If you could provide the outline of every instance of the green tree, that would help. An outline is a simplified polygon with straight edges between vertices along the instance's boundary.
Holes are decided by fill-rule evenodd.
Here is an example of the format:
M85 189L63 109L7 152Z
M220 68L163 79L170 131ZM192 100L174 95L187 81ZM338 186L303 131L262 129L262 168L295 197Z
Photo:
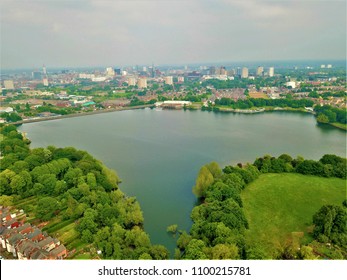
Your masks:
M36 217L42 220L47 221L51 219L56 213L60 208L60 204L55 198L49 197L44 197L40 199L39 198L36 210Z
M228 259L239 259L238 248L236 245L232 244L218 244L211 248L211 259L217 260Z
M185 251L184 258L185 259L197 260L198 259L208 259L205 253L204 254L205 248L206 248L204 243L202 240L192 239L187 246Z
M322 123L329 123L329 120L328 116L324 115L326 114L320 113L317 117L317 122Z
M209 170L206 166L203 166L199 171L195 186L193 188L193 192L198 198L203 197L205 197L206 192L208 187L212 184L214 180L213 176Z
M332 205L325 205L320 208L318 212L314 214L313 218L313 222L315 226L313 234L316 239L320 235L325 235L330 239L334 234L341 235L347 235L347 226L346 228L347 220L347 214L346 210L340 206Z

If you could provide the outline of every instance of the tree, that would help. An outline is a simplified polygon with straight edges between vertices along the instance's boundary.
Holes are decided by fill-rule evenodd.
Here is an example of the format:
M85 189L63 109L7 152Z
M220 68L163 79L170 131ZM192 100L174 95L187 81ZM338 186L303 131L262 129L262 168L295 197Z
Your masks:
M205 245L203 241L201 240L196 239L192 239L187 246L185 251L184 258L185 259L197 260L198 259L208 259L205 253L204 254Z
M318 212L314 214L313 218L313 222L315 226L313 233L314 237L317 238L321 235L323 235L327 237L333 241L339 241L338 235L342 235L346 236L347 232L347 226L346 228L347 218L347 214L346 210L340 206L332 205L325 205L320 208Z
M236 245L232 244L217 244L217 245L211 248L211 259L217 260L228 259L239 259L238 248Z
M56 211L58 211L60 207L60 205L58 201L54 198L50 197L44 197L40 199L39 199L36 210L36 217L42 220L46 221L52 218L56 213Z
M43 185L44 187L43 191L42 189L43 194L52 195L54 192L57 180L54 174L43 174L37 178L37 182Z
M328 116L324 115L326 114L320 113L317 117L317 122L322 123L329 123L329 120Z
M177 232L178 225L176 224L171 224L173 225L169 225L167 228L167 232L174 234Z
M193 188L193 192L198 198L203 197L205 196L207 189L213 182L214 180L213 176L209 170L206 166L203 166L199 171L195 186Z
M184 250L189 243L192 239L192 237L185 231L183 231L180 235L177 241L177 245L179 249Z
M214 179L215 179L219 178L222 174L222 171L219 166L217 162L212 162L210 163L206 165L205 165L212 175Z
M151 256L154 260L164 260L168 259L169 255L169 253L167 249L162 245L154 245L150 248L149 252Z

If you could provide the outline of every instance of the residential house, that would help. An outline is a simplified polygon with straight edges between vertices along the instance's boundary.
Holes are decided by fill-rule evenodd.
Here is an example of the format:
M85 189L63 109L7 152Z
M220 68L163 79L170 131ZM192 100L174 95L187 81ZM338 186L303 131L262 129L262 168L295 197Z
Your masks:
M24 235L18 233L14 233L16 234L12 234L9 238L6 239L6 248L8 252L13 254L14 258L15 257L17 256L15 247L17 243L21 240L25 238Z
M64 245L60 245L54 249L50 252L51 257L54 259L62 259L67 257L67 250Z

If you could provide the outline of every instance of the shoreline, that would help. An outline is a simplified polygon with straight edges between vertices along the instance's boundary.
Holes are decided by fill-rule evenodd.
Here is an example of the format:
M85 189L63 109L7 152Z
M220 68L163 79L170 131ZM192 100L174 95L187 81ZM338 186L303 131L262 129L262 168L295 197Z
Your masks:
M55 120L69 118L80 117L84 116L91 115L106 113L121 111L141 109L150 108L154 106L151 104L145 104L147 105L142 105L130 107L123 107L108 109L92 111L88 112L76 113L72 114L55 116L38 118L34 119L28 119L20 121L8 123L6 124L19 125L29 123L33 123L37 122ZM310 111L291 108L275 108L271 109L267 108L260 108L255 110L249 109L245 110L239 109L235 109L219 108L221 109L217 112L226 113L252 114L262 113L275 112L298 112L312 114L314 115L315 113ZM336 128L340 130L347 131L347 129L340 126L329 123L326 123L331 127ZM194 108L194 110L198 110L200 108Z
M48 117L45 117L33 119L28 119L20 121L8 123L6 124L19 125L29 123L39 122L44 121L55 120L67 118L80 117L84 116L91 115L106 113L121 111L131 110L136 109L140 109L149 108L153 106L154 105L141 105L139 106L128 107L124 107L109 109L99 110L87 112L77 113L65 115L61 115Z

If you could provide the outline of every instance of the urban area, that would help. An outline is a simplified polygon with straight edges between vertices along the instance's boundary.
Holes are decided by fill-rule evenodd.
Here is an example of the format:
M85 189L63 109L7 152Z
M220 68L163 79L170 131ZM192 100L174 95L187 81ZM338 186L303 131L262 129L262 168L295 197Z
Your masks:
M49 69L44 65L39 69L27 71L15 71L1 74L1 92L0 123L21 123L39 121L48 119L132 108L157 107L176 109L195 109L249 113L255 113L270 110L300 110L316 114L317 121L321 123L329 123L346 130L346 118L344 112L346 105L346 74L344 66L337 66L330 64L302 65L298 66L282 64L275 66L262 66L256 65L245 67L222 66L218 65L208 66L201 65L189 66L138 66L118 68L111 67L95 69Z

